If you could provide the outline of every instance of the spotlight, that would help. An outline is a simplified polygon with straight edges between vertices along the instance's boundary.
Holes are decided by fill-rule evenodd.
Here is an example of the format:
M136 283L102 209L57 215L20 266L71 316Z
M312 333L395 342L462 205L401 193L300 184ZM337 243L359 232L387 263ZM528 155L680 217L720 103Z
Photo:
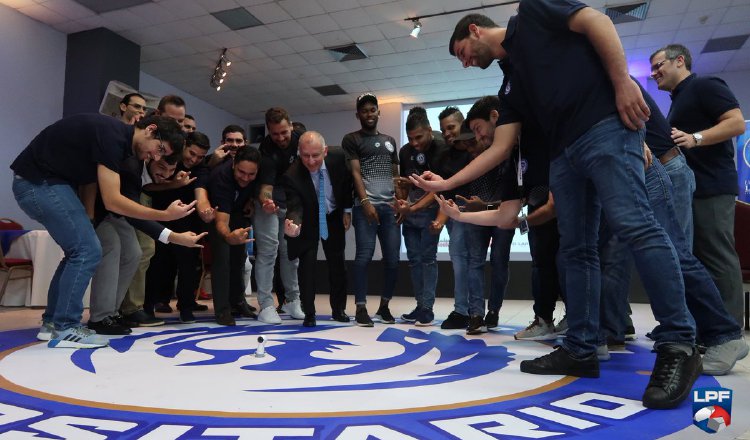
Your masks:
M227 77L228 73L226 69L231 65L231 60L230 62L226 55L227 50L228 49L224 48L221 53L218 61L217 62L210 80L210 86L217 91L221 90L222 85Z
M410 34L410 36L417 39L421 31L422 26L421 22L417 19L413 19L413 29Z

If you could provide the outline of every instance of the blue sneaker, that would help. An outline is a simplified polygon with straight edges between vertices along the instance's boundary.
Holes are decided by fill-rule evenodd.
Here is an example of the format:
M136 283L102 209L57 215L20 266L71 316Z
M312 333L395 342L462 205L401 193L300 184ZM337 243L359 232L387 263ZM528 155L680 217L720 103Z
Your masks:
M419 308L415 308L412 312L406 314L402 314L401 317L402 320L408 322L408 323L412 323L416 322L418 316L419 310Z
M434 319L434 312L430 309L421 309L418 313L415 324L417 326L429 326L433 325Z
M79 326L60 331L54 330L48 343L48 348L98 348L110 345L108 339L83 326Z

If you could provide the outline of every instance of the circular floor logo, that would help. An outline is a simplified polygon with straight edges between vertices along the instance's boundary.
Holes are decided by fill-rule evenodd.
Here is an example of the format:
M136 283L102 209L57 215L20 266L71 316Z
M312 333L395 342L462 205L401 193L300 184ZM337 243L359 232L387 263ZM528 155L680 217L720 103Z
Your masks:
M545 344L513 340L514 328L475 337L453 332L402 325L368 328L331 324L308 329L295 325L267 326L255 322L231 328L200 324L135 330L132 335L111 340L110 348L95 350L48 349L45 344L32 342L35 329L0 333L0 344L7 349L0 360L0 432L57 435L64 438L140 438L179 439L227 436L234 438L330 438L353 439L380 438L460 438L495 439L509 434L521 438L618 436L624 422L631 430L640 425L647 437L655 438L692 425L692 413L686 405L675 411L684 412L684 417L663 418L663 413L646 410L639 401L654 357L647 350L632 346L631 351L613 354L613 360L603 366L600 380L520 374L518 362L544 354L551 348ZM265 356L256 356L259 334L265 338ZM712 386L717 382L704 377L701 385Z

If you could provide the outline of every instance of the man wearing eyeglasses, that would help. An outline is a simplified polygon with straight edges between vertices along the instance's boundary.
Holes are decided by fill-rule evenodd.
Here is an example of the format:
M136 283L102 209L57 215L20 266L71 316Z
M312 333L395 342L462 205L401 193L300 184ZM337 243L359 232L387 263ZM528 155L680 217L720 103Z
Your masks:
M147 108L145 98L141 95L137 93L131 93L124 96L119 104L120 114L120 120L128 125L132 125L145 115Z
M744 119L737 100L725 82L720 78L709 76L698 77L692 71L692 56L684 45L672 44L658 50L651 55L652 76L660 89L671 93L672 103L667 118L672 129L671 135L675 145L682 149L688 164L695 174L695 189L692 202L692 213L688 212L679 217L693 220L693 224L684 226L688 238L693 240L693 252L710 272L721 294L727 309L740 324L743 320L742 279L738 257L734 248L734 222L735 198L738 193L738 177L734 160L735 154L732 138L745 132ZM681 205L689 211L691 202L687 200Z
M45 128L19 155L10 166L14 173L13 190L16 200L27 215L42 224L64 251L65 257L60 263L49 289L46 310L43 315L43 330L50 334L48 347L93 348L106 346L109 342L81 326L83 294L102 257L102 249L93 227L90 217L80 200L77 189L97 183L106 209L119 215L149 220L171 220L183 217L193 211L193 204L186 205L178 200L162 211L145 207L129 199L120 192L120 168L124 159L135 154L140 160L158 160L164 155L181 152L184 142L180 125L170 118L154 116L142 119L133 126L129 126L112 117L96 114L83 114L65 118Z

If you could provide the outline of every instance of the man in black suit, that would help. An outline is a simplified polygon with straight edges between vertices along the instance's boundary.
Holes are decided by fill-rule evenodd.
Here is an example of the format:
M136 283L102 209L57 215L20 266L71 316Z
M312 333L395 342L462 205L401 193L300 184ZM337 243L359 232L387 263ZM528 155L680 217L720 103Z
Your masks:
M289 259L299 258L298 276L303 309L305 313L303 325L307 327L315 327L315 283L318 242L321 239L328 264L332 318L340 322L350 322L345 312L347 283L344 258L345 234L351 225L352 187L351 174L342 149L337 147L329 149L321 135L313 131L308 131L299 138L299 160L292 164L282 178L287 200L287 210L285 224L285 230ZM324 207L326 213L321 213L320 205Z

